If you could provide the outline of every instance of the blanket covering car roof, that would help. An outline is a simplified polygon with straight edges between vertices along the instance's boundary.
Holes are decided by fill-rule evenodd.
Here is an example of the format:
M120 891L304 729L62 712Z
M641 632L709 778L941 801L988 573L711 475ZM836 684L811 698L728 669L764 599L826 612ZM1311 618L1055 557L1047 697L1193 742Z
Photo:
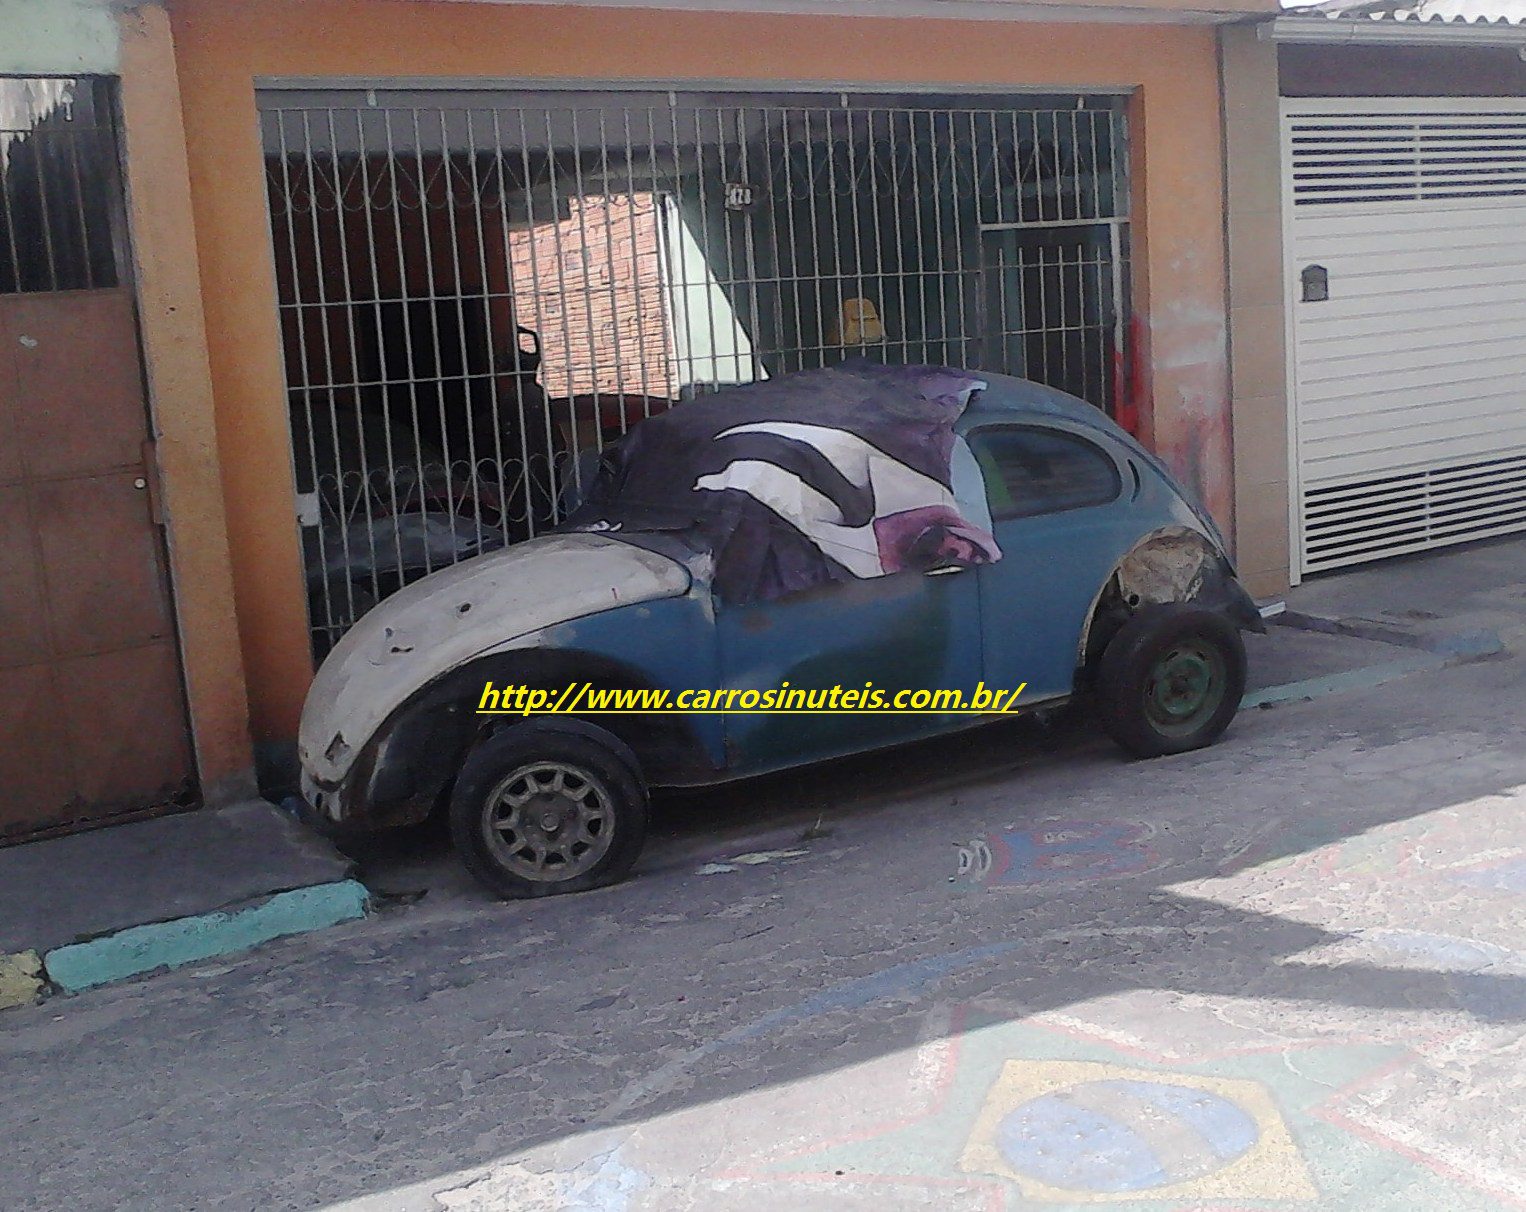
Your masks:
M994 562L1001 554L993 537L961 514L950 485L955 422L983 381L966 371L934 366L888 367L865 362L797 373L720 391L645 420L607 452L584 502L568 520L566 529L611 532L676 532L695 548L713 553L715 593L728 604L763 601L829 582L952 565Z

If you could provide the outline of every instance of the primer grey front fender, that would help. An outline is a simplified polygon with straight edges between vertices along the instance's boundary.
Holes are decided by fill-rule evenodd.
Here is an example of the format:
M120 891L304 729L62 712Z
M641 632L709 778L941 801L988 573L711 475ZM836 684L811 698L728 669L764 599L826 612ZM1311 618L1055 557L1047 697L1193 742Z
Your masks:
M689 590L692 578L685 566L653 551L595 534L550 535L463 562L409 585L363 616L335 647L320 668L309 691L299 727L298 752L305 775L320 785L337 786L382 722L420 688L487 651L533 640L531 634L567 621L642 602L681 596Z

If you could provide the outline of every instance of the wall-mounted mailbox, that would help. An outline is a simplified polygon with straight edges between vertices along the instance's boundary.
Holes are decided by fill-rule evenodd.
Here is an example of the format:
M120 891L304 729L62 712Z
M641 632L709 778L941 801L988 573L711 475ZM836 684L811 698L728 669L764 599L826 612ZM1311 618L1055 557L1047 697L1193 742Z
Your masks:
M1303 302L1320 302L1329 300L1329 272L1325 267L1318 265L1308 265L1301 272L1301 297Z

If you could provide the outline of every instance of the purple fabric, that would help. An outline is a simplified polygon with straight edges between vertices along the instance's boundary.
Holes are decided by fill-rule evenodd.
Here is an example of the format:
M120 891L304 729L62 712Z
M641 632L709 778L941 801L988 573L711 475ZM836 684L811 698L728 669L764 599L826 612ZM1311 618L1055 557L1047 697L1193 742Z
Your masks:
M735 603L764 600L834 580L993 561L1001 556L993 537L961 515L952 497L950 468L956 420L981 379L963 370L928 366L893 367L857 362L723 390L644 421L607 452L586 501L568 521L567 529L613 532L674 531L715 556L714 589L723 600Z

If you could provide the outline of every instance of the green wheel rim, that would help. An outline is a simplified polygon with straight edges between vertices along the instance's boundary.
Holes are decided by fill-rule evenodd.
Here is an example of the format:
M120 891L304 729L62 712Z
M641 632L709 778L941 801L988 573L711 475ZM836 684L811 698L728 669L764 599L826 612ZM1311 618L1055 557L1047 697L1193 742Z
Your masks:
M1151 668L1145 686L1145 712L1152 726L1164 736L1179 737L1192 733L1213 717L1223 703L1227 688L1227 666L1223 654L1213 645L1197 639L1189 639L1174 644L1162 653Z

